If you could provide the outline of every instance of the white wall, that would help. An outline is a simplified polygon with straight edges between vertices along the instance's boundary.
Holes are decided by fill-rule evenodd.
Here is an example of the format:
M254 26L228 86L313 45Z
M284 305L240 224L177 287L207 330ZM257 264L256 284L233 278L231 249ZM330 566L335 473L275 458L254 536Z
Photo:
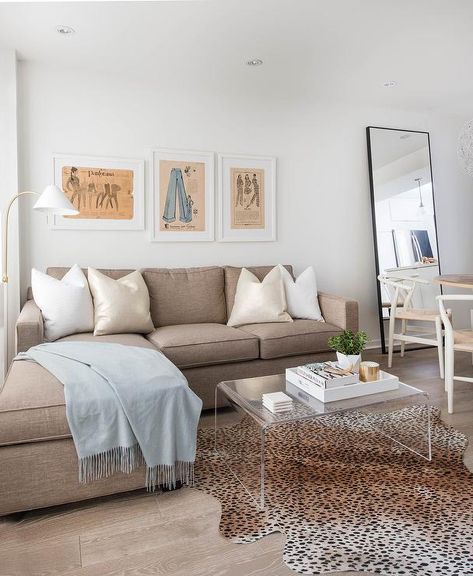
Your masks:
M17 138L17 115L16 56L14 50L0 49L0 201L2 208L2 226L3 224L3 212L8 202L9 198L18 191ZM19 307L18 222L18 210L15 204L10 215L9 244L9 264L8 311L9 357L14 351L14 324L18 315ZM5 324L3 300L1 299L0 310L2 333ZM0 374L3 374L3 349L0 355ZM1 290L3 299L5 293L5 288L2 284ZM3 249L0 241L0 249Z
M262 86L221 86L219 91L209 90L205 81L186 84L182 74L179 81L162 77L150 68L150 78L138 81L113 75L20 63L20 133L21 185L39 190L52 179L52 156L53 152L108 156L143 157L149 145L246 154L275 155L278 159L278 241L273 243L149 243L149 232L49 231L43 216L24 210L22 225L22 285L26 288L31 265L44 270L48 265L90 265L99 267L192 266L215 264L249 265L253 264L292 263L298 272L311 263L316 266L320 289L356 298L360 302L361 324L376 339L378 332L365 131L367 124L431 131L435 194L437 199L441 259L444 272L473 270L473 232L470 225L473 212L473 180L463 175L456 159L456 137L463 119L437 118L434 114L353 106L337 102L336 95L331 100L309 101L303 93L279 94Z

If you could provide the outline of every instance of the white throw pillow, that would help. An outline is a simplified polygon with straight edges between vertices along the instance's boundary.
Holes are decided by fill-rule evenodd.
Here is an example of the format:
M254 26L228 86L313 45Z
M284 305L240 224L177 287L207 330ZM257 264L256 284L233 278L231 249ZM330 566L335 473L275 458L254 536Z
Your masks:
M284 285L287 304L287 309L292 318L307 319L315 320L324 322L320 309L318 301L317 290L316 277L314 268L311 266L301 273L295 281L287 270L282 265L278 265L280 270Z
M74 265L64 276L61 280L56 279L33 268L31 275L31 283L34 300L41 310L44 322L44 336L47 341L54 341L65 336L77 333L91 332L94 328L94 313L92 300L87 280L79 265Z
M148 289L140 272L135 271L117 280L111 278L92 268L88 268L88 280L94 303L95 324L94 335L102 335L124 333L150 333L154 328L150 313L150 301Z
M239 326L247 324L278 322L292 322L292 319L287 312L285 293L280 271L278 267L274 267L266 276L262 282L252 273L245 268L242 269L238 280L233 308L228 322L228 326Z

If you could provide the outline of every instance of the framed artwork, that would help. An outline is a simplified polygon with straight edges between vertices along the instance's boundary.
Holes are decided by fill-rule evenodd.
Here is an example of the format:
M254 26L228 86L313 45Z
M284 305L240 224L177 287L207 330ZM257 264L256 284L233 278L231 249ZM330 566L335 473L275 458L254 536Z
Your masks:
M214 241L214 154L210 152L173 150L169 149L153 149L151 158L152 192L151 200L152 220L152 241Z
M220 154L219 159L219 240L224 242L239 241L276 241L276 159L272 157L244 156Z
M79 213L75 216L51 216L50 221L52 229L122 230L144 230L144 161L133 159L105 158L78 156L55 155L53 160L54 164L54 183L62 189Z

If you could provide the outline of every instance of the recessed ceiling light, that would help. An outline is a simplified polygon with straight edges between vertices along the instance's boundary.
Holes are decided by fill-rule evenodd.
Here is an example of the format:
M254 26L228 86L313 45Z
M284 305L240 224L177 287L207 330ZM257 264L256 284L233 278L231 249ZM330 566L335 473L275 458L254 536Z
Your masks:
M252 59L247 61L246 64L249 66L261 66L263 63L264 62L260 59L259 59L255 58L257 59Z
M396 81L394 81L390 80L392 81L387 81L383 83L383 86L386 88L391 88L396 86L397 85Z
M75 31L72 27L64 25L59 25L56 27L56 31L60 34L66 36L71 35L75 33Z

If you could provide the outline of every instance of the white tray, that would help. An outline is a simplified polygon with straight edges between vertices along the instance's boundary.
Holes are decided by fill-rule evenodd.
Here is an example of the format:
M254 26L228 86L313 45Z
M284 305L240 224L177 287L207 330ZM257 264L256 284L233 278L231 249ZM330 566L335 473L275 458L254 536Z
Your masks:
M360 382L330 389L324 389L317 386L299 375L296 368L290 368L286 370L286 380L304 391L318 400L325 403L340 400L368 395L398 389L399 385L399 381L398 377L380 370L380 379L372 382Z

